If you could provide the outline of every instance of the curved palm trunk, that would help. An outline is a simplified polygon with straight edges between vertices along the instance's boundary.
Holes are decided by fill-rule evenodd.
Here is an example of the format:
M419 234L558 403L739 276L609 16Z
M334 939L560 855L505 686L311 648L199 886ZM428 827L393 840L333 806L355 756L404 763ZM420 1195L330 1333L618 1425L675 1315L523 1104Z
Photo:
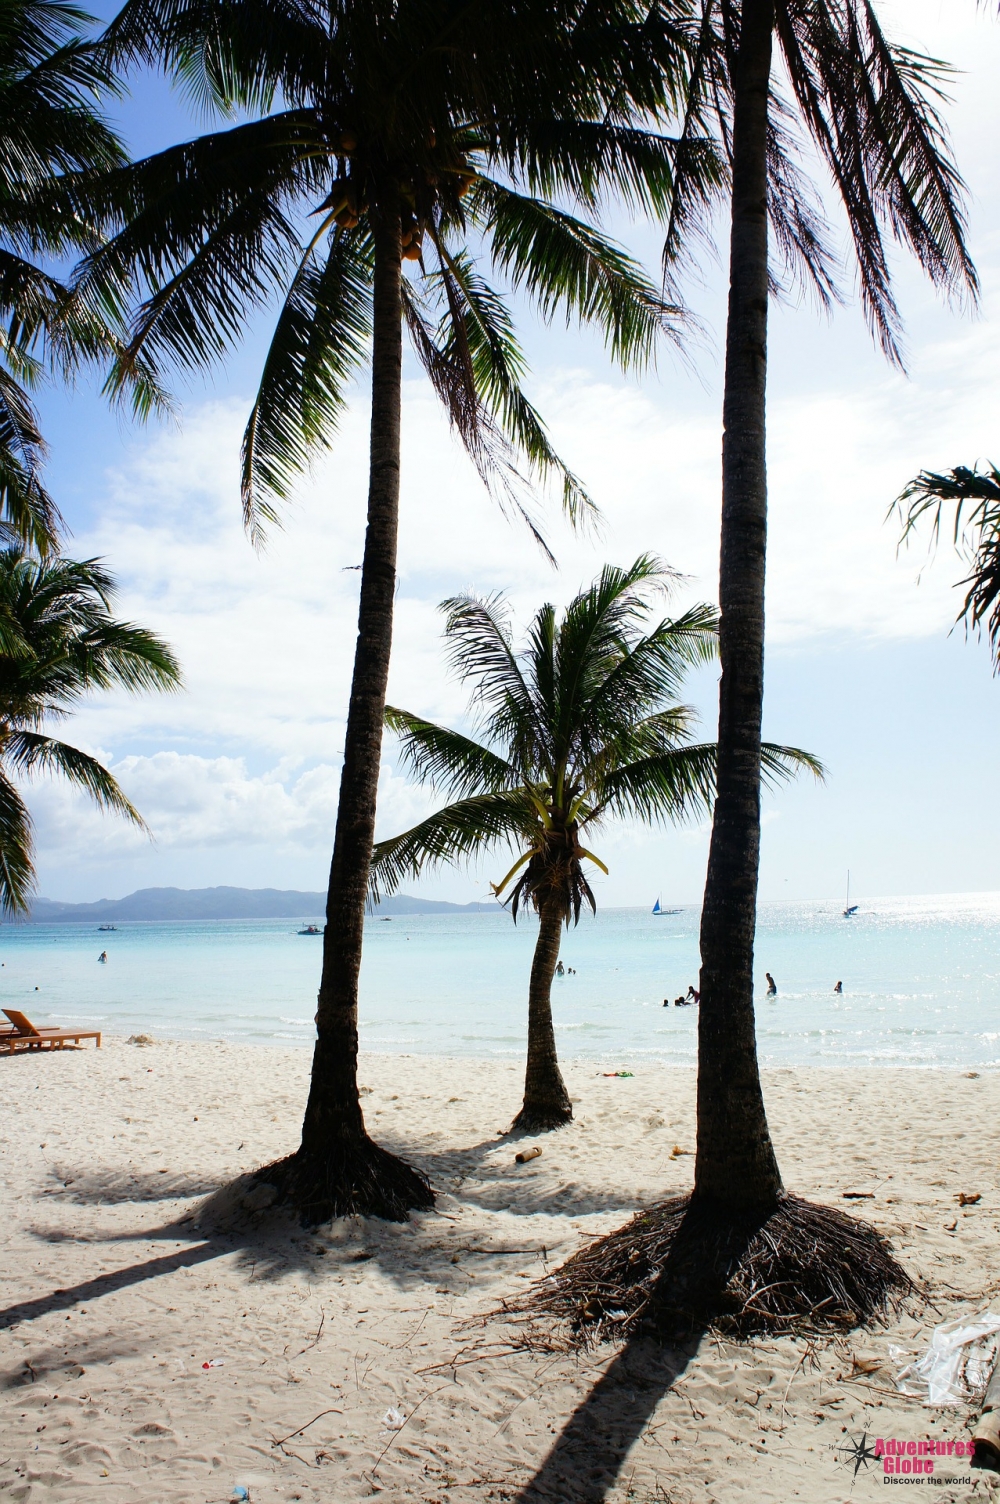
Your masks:
M775 1205L783 1189L765 1115L757 1061L753 1004L753 960L760 835L760 752L763 684L766 505L765 408L768 272L766 159L769 79L774 19L773 0L743 0L741 37L735 78L730 292L727 331L724 409L722 531L720 573L720 648L721 666L717 793L701 924L701 999L699 1013L698 1128L695 1197L746 1209Z
M523 1104L512 1125L512 1130L545 1131L559 1127L572 1120L572 1107L558 1064L551 1010L551 989L560 948L563 909L559 904L544 904L539 915L539 929L530 972L527 1060Z
M409 1208L432 1205L433 1195L425 1177L368 1140L358 1093L358 986L370 864L374 835L384 711L392 636L399 503L402 334L400 219L396 191L390 186L384 204L371 207L375 249L370 480L357 638L328 900L312 1074L300 1148L292 1174L291 1196L307 1215L318 1220L350 1212L404 1219Z

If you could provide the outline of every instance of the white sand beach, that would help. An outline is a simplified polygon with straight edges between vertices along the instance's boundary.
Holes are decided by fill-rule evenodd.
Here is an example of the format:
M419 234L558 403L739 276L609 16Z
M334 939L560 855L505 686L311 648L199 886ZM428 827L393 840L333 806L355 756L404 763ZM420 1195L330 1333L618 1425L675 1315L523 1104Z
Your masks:
M966 1440L972 1415L965 1407L936 1411L894 1393L892 1347L918 1352L935 1324L1000 1300L1000 1075L933 1071L779 1070L764 1079L772 1128L788 1189L871 1217L927 1292L888 1327L816 1344L790 1338L739 1346L707 1337L685 1354L643 1342L574 1357L510 1352L504 1326L459 1330L459 1324L516 1293L594 1235L617 1226L639 1207L690 1184L693 1146L693 1074L634 1061L634 1078L605 1079L592 1061L567 1066L577 1121L541 1139L542 1157L518 1167L511 1142L497 1139L518 1106L521 1064L409 1056L365 1056L366 1115L377 1139L423 1166L440 1192L436 1211L401 1226L345 1221L309 1234L273 1214L248 1214L226 1231L200 1209L221 1185L296 1146L310 1053L224 1044L159 1043L144 1048L108 1037L103 1048L0 1059L2 1174L0 1369L0 1501L211 1504L228 1499L346 1501L371 1497L453 1504L485 1500L617 1501L862 1501L887 1485L877 1464L855 1469L837 1449L862 1436ZM997 1475L937 1459L934 1498L953 1500L991 1496ZM874 1192L874 1200L844 1201L844 1191ZM959 1192L982 1196L963 1209Z

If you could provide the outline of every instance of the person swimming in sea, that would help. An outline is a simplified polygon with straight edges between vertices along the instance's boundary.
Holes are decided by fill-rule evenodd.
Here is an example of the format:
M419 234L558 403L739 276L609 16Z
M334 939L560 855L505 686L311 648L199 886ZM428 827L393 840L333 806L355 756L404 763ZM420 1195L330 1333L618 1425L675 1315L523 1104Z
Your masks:
M841 980L838 980L835 985L833 990L834 994L842 995L843 989L843 985Z
M106 950L102 951L98 958L98 963L106 964L108 960L108 956Z
M767 996L777 996L777 987L775 981L769 972L765 972L765 976L768 984L767 989Z
M698 1004L700 1001L700 992L696 990L692 984L689 986L686 1000Z
M556 967L556 975L562 977L565 973L565 969L562 961L559 960Z

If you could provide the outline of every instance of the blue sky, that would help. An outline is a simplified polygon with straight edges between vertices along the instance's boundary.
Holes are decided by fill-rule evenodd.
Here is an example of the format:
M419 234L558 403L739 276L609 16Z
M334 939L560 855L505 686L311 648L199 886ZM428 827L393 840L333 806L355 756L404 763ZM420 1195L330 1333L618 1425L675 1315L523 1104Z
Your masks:
M1000 720L1000 693L983 646L950 631L961 564L946 549L930 560L922 541L897 558L897 528L883 519L895 495L915 471L1000 455L996 432L1000 369L995 327L1000 296L1000 215L995 194L1000 22L968 0L899 0L878 7L892 33L959 66L948 115L970 194L971 241L984 289L978 316L942 308L903 257L897 263L910 357L907 377L889 370L872 346L856 303L826 319L809 306L776 308L771 320L769 425L770 497L766 735L817 752L830 771L824 785L802 784L766 800L761 889L764 898L839 897L848 865L858 896L1000 888L998 820L991 791ZM121 612L161 630L181 653L187 689L169 698L94 700L70 724L79 743L106 756L155 831L152 843L94 812L57 784L36 784L30 796L37 823L40 892L56 899L91 899L158 884L323 887L329 861L351 657L365 497L366 390L361 385L333 452L317 464L264 555L255 555L239 529L238 444L265 338L260 320L235 359L211 378L180 389L177 421L138 429L111 413L88 387L43 396L52 486L73 531L72 552L103 555L122 583ZM724 275L711 265L690 295L709 332L692 373L667 352L641 382L615 373L594 337L540 326L523 307L519 323L532 361L532 389L562 453L589 485L604 515L602 536L574 537L552 511L547 529L561 565L554 574L520 528L503 520L483 493L412 362L406 372L400 586L390 698L414 710L458 722L465 699L443 670L436 602L462 588L507 590L523 622L544 598L563 602L608 559L623 563L651 548L688 577L680 601L715 596ZM606 904L699 900L709 833L703 826L679 831L607 830L600 847L612 870L599 895ZM198 123L159 79L144 79L121 113L133 149L150 150L198 129ZM428 808L427 795L406 785L387 744L379 833L397 831ZM421 885L428 896L477 897L497 866L488 860L474 873L446 873ZM610 219L608 228L656 267L657 228ZM708 738L715 721L715 676L704 672L690 688Z

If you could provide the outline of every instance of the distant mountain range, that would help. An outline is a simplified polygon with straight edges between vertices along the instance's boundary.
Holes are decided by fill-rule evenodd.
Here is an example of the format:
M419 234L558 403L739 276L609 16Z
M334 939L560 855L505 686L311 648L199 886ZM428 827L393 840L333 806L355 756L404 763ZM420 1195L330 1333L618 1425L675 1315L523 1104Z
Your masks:
M102 924L130 921L194 921L286 918L300 920L320 920L325 913L326 894L288 890L215 887L202 889L156 888L142 889L118 900L104 899L91 903L75 904L35 898L30 906L32 923L87 923ZM475 902L466 905L422 899L402 894L383 899L374 912L384 916L430 913L488 911L495 905Z

